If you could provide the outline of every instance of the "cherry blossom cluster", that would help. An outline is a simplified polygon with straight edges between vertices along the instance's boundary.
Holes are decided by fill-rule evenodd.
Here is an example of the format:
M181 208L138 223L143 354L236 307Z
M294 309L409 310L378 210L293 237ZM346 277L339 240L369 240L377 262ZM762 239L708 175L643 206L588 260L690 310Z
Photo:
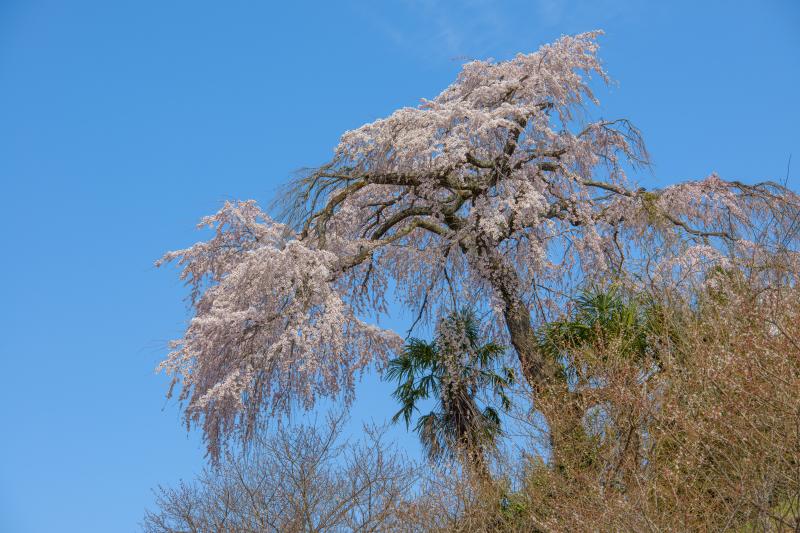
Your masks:
M317 396L352 392L355 373L375 361L381 361L402 342L396 335L359 320L331 283L336 256L328 251L310 248L292 236L291 230L267 217L252 201L240 203L228 203L215 215L203 219L200 225L214 228L216 233L212 239L165 255L161 261L176 261L182 268L181 276L190 286L195 315L191 320L182 339L173 343L173 350L159 367L182 384L181 399L186 401L187 421L202 422L213 455L217 453L220 438L237 428L251 432L263 409L285 409L292 400L311 406Z

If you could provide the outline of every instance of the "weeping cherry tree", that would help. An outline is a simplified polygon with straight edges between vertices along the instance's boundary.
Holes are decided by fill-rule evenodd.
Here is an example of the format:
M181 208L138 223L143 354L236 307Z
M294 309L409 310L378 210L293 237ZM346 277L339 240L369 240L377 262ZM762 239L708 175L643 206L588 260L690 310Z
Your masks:
M767 253L768 231L783 232L796 221L797 196L772 181L750 185L713 176L652 190L640 187L632 174L649 164L641 133L626 119L589 119L597 103L592 81L610 82L598 58L597 31L562 38L535 51L504 61L475 61L465 64L454 82L436 97L343 134L329 162L294 179L280 200L281 212L275 221L251 201L229 203L201 222L215 231L211 239L165 255L160 262L177 262L191 291L193 317L161 367L180 385L187 423L201 424L212 459L229 436L249 438L260 421L298 405L310 408L319 397L351 398L358 373L372 364L380 367L402 348L402 337L365 320L387 310L387 302L394 299L426 321L435 320L450 301L490 311L497 339L512 346L523 378L535 396L559 381L560 366L540 351L535 328L558 313L580 285L594 278L613 278L632 283L676 283L698 278L708 266L724 263L737 254ZM581 413L545 413L555 451L565 423L574 425Z

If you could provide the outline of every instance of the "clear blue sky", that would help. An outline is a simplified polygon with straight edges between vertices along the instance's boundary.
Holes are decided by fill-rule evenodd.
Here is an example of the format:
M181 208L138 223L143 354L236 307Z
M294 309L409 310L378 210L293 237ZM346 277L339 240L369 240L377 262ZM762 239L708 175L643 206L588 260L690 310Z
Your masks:
M643 130L655 162L653 173L641 177L646 186L661 185L718 171L723 177L749 180L784 178L790 153L796 159L791 184L800 184L800 2L772 0L753 2L588 0L343 2L61 1L0 1L0 199L7 220L0 235L3 296L0 319L0 532L134 532L155 485L190 477L204 464L198 436L184 432L176 403L163 400L167 381L152 371L164 353L166 340L178 336L187 316L175 271L153 269L152 262L164 251L195 242L194 223L229 198L254 198L266 204L294 169L324 162L342 132L438 93L453 78L463 58L506 58L518 51L530 51L562 34L603 27L602 56L619 86L600 93L605 117L628 117ZM353 417L382 419L392 411L388 387L371 379L362 389Z

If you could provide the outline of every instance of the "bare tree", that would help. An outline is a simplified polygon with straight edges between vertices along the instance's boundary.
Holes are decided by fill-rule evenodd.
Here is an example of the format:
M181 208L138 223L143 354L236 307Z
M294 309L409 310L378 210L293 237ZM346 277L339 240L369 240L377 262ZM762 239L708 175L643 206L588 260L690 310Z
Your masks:
M245 452L228 456L216 467L206 469L197 482L181 483L177 488L159 488L156 511L147 512L143 526L147 533L264 532L383 531L397 529L402 512L412 494L416 476L415 465L395 448L384 444L382 428L366 427L363 438L355 443L342 438L344 417L330 416L324 425L285 426L271 435L256 437Z

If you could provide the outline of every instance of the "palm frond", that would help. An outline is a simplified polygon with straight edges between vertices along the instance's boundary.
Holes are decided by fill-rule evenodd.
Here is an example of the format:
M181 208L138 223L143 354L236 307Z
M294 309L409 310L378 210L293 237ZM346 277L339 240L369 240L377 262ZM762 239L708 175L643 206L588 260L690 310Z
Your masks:
M506 347L490 341L482 344L481 326L473 309L463 308L445 317L439 326L436 340L429 342L414 338L408 341L398 357L389 361L384 378L398 383L392 395L402 406L392 419L395 423L402 419L408 428L422 401L435 399L434 410L419 417L414 427L429 458L435 461L445 456L452 457L465 448L467 460L481 462L485 447L493 445L500 432L500 418L498 410L490 404L481 410L476 399L481 390L487 389L499 403L500 409L507 411L512 407L507 390L514 382L513 369L499 366L498 362L506 353Z

